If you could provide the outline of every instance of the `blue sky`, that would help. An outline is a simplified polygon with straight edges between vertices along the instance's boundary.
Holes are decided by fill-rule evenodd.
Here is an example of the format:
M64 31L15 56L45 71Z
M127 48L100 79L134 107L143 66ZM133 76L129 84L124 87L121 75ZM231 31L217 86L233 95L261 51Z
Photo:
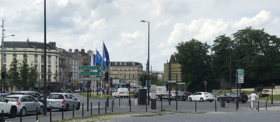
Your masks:
M148 24L139 22L145 20L150 21L150 59L153 70L163 71L163 65L176 50L175 46L180 42L184 41L188 41L194 38L212 45L215 37L224 34L230 35L240 29L250 26L257 29L265 28L268 33L279 36L280 28L280 5L278 0L245 0L152 0L47 0L47 42L56 42L58 47L68 50L73 49L97 50L102 51L102 40L106 45L109 53L111 61L134 61L142 63L145 66L147 59L147 52ZM8 37L4 39L7 41L26 41L28 37L30 41L44 42L43 23L43 0L0 0L0 19L4 19L5 23L5 35L15 34L15 37Z

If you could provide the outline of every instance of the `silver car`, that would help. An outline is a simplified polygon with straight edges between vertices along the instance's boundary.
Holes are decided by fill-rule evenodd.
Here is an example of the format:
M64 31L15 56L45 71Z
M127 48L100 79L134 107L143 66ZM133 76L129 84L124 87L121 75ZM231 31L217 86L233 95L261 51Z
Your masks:
M32 114L36 113L36 109L38 106L38 114L42 114L43 112L43 103L42 103L35 98L29 95L10 95L5 98L8 99L10 103L11 103L17 106L17 114L19 115L21 108L22 110L22 116L25 116L27 114Z
M47 101L47 108L49 111L51 106L52 109L62 109L62 105L64 110L72 110L73 108L73 103L74 105L74 109L79 110L80 108L80 101L71 94L67 93L52 93L48 96Z

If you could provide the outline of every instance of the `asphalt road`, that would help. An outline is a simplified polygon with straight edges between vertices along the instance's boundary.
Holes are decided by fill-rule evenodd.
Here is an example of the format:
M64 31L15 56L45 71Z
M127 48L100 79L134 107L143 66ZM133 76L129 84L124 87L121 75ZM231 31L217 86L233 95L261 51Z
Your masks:
M178 101L177 111L188 112L214 112L215 110L215 102L207 102L209 101L201 102L196 102L196 110L195 107L195 102L183 101ZM120 107L119 104L119 100L117 97L115 100L114 98L115 105L113 108L113 113L129 113L130 111L129 103L127 98L124 98L120 99ZM90 99L89 101L89 105L93 104L92 108L92 114L96 115L97 113L98 115L98 102L100 102L100 114L106 113L105 112L105 103L106 99ZM84 116L91 115L91 106L89 106L89 111L87 111L87 107L86 98L80 97L79 95L75 94L75 96L79 99L81 103L84 103L84 107L79 110L74 111L74 117L82 117L83 109L84 111ZM220 107L220 103L216 102L216 107L218 112L235 112L236 110L236 104L234 103L226 103L226 107ZM146 105L141 105L135 106L135 99L131 97L131 112L133 113L146 112ZM168 101L163 99L162 104L163 109L174 111L176 111L176 101L172 101L170 106ZM52 110L51 117L52 120L61 120L62 118L62 111L56 110ZM253 111L249 109L249 103L241 103L240 102L238 111ZM22 118L22 122L31 122L36 120L36 116L34 115L29 115L27 116ZM151 106L147 106L147 112L156 112L161 110L161 101L157 100L157 109L155 110L150 110ZM39 115L39 120L43 122L49 122L50 120L50 111L49 113L48 111L47 116ZM73 111L69 111L65 112L64 110L64 119L71 118L73 117ZM6 118L6 121L11 122L20 122L20 117L16 117L18 118L14 118L10 119ZM110 104L108 108L107 109L107 113L111 113L112 111L112 100L114 99L110 99Z

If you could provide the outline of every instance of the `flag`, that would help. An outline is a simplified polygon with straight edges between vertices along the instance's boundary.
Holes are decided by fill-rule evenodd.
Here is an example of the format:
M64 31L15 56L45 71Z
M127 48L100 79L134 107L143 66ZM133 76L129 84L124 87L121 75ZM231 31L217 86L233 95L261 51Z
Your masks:
M106 58L106 65L108 68L110 64L110 60L108 51L104 43L103 44L103 57Z
M102 60L102 58L99 52L98 51L97 49L96 51L96 65L97 63L102 64L103 63Z
M96 64L96 60L95 55L94 53L91 57L91 66L95 66Z
M102 62L103 60L102 64L105 69L106 67L106 63L103 59Z

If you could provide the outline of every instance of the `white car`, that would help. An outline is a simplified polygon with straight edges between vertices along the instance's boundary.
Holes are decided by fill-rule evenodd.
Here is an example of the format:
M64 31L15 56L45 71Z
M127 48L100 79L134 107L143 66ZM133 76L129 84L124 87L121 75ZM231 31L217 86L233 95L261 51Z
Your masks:
M197 92L193 94L188 97L189 102L190 101L194 101L192 100L197 101L202 101L200 102L209 101L211 102L214 101L215 98L214 97L211 93L205 92Z
M12 104L13 103L10 103L8 99L6 99L0 95L0 111L2 112L3 109L4 114L8 115L10 118L15 118L17 115L17 106Z
M125 97L123 98L127 97L128 99L129 96L129 92L127 88L118 88L118 90L112 94L112 96L119 97Z

